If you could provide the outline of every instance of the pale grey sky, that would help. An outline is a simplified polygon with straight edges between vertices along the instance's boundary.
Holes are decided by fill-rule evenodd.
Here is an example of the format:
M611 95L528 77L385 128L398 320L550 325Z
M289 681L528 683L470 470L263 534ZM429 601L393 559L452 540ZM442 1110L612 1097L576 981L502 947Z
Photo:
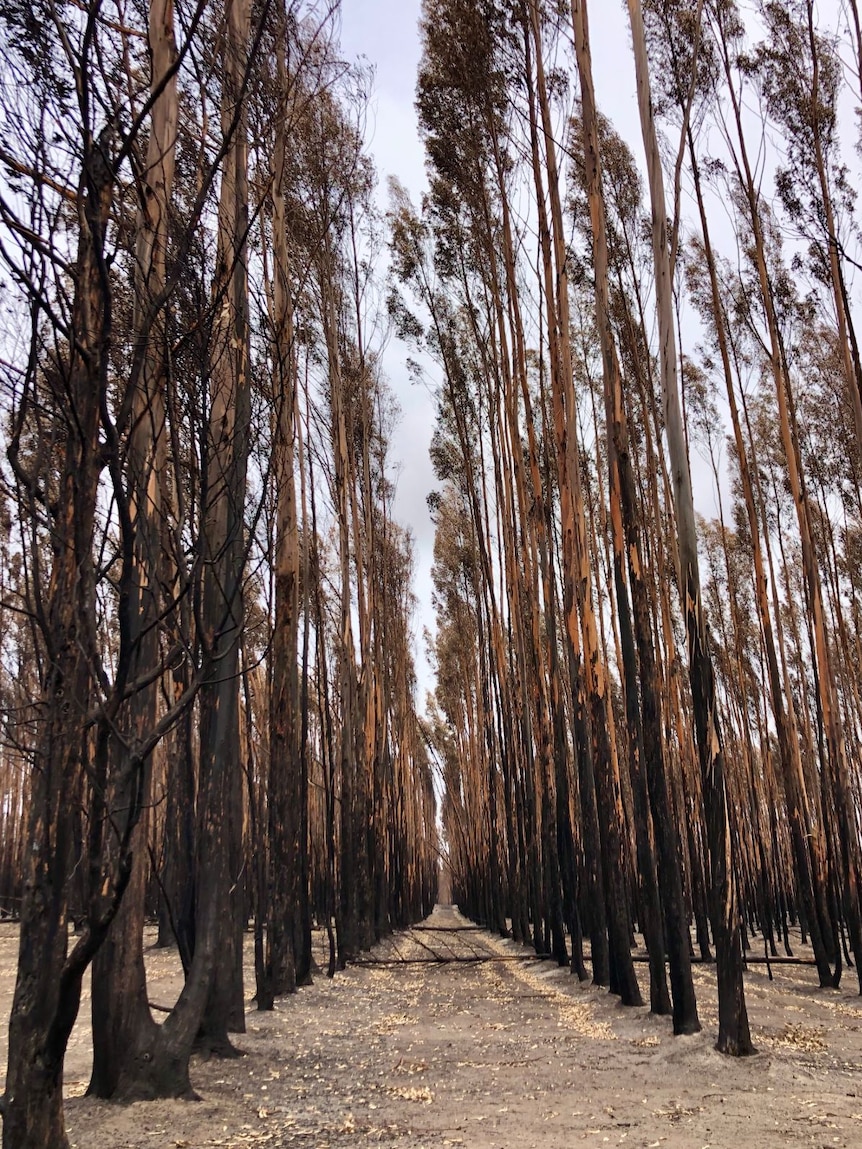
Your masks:
M341 46L346 59L363 56L375 67L375 82L370 109L368 145L378 170L381 204L385 208L388 176L396 176L417 203L425 187L424 154L418 135L414 98L420 51L419 29L421 0L344 0L341 17ZM430 570L433 559L433 528L425 499L435 485L428 449L435 420L434 402L426 390L411 383L405 366L409 348L393 337L384 353L384 366L402 411L392 447L398 471L395 511L397 519L414 533L416 570L414 588L418 603L414 626L420 707L424 706L425 693L434 686L427 662L423 628L433 629Z

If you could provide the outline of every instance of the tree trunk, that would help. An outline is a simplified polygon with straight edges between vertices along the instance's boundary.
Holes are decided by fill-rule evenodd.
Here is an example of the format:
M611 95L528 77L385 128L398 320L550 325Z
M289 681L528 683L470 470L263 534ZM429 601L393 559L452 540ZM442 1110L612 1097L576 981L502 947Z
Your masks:
M626 676L627 705L635 708L629 723L636 761L643 749L646 780L639 785L635 769L633 780L637 795L643 785L641 821L647 823L646 787L651 800L668 934L675 1034L700 1031L691 972L688 926L683 903L678 841L670 809L661 738L656 669L647 595L644 580L639 518L630 454L626 407L619 364L611 326L609 291L609 263L602 181L602 164L586 14L576 13L576 49L581 86L584 156L592 231L597 325L602 351L614 552ZM634 650L627 657L625 633L631 634L623 572L628 560L640 678L641 710L638 714L638 678ZM653 863L647 824L638 826L640 865L648 899L657 900L647 881ZM651 946L651 971L653 964L652 946L659 946L663 975L664 949L660 936ZM647 918L658 913L654 906Z
M536 64L538 104L541 117L551 210L551 227L547 221L540 173L537 163L537 126L531 109L531 133L534 173L539 206L545 301L547 313L555 433L557 449L566 584L570 585L567 627L574 643L575 607L579 616L585 692L591 727L604 871L610 963L610 989L620 994L624 1004L642 1004L631 956L623 855L625 841L618 766L610 743L606 672L601 660L593 601L577 435L577 405L573 384L566 257L556 155L544 75L538 9L531 3L530 17Z
M689 670L703 786L710 857L712 926L716 949L719 1007L718 1050L729 1055L743 1055L753 1052L744 997L737 897L733 872L733 847L729 820L720 725L715 694L715 682L701 598L694 509L684 428L680 409L673 316L672 289L663 174L654 123L650 91L649 70L640 0L628 0L635 56L640 117L649 176L661 363L667 432L676 509L680 584L688 638Z
M127 468L134 533L129 612L132 644L130 678L135 679L150 673L159 665L159 619L162 609L164 507L163 489L166 453L165 418L165 344L163 300L178 113L173 0L152 0L149 15L149 40L152 63L151 90L154 94L143 199L137 223L134 331L136 354L142 357L132 400L132 426ZM93 1027L93 1069L88 1094L111 1098L123 1073L124 1061L135 1045L138 1032L154 1025L148 1005L143 953L146 882L150 863L147 855L148 821L146 807L132 836L132 873L122 906L93 965L92 1019ZM135 811L134 790L139 783L129 769L119 739L112 744L116 785L109 786L102 849L109 857L114 851L114 825L125 827ZM140 743L157 724L158 686L157 678L129 701L127 742ZM148 762L142 791L149 799L151 770Z
M21 910L18 968L9 1029L9 1049L3 1119L3 1149L67 1149L62 1103L63 1063L68 1040L78 1012L83 974L105 933L126 881L110 882L104 891L91 891L88 919L72 953L68 954L67 913L74 824L90 742L82 722L92 705L89 618L92 607L94 527L101 467L99 408L105 394L111 330L111 300L104 260L105 231L112 199L113 175L107 135L96 142L86 133L69 362L60 365L57 398L67 434L53 529L53 562L42 624L50 659L41 695L42 726L39 730L31 788L26 869Z
M202 602L202 637L210 670L200 690L200 756L201 798L214 804L203 811L202 837L211 836L206 846L199 842L197 873L199 913L208 913L203 890L211 885L221 916L219 954L198 1038L199 1045L210 1052L229 1055L234 1051L227 1033L245 1031L242 959L244 904L241 875L243 806L239 727L239 656L243 624L244 520L250 408L247 236L248 225L247 116L244 105L237 107L247 66L250 0L228 3L222 119L223 136L231 141L223 163L218 222L218 243L214 297L215 316L210 349L210 409L207 442L207 499L203 519L204 580ZM210 864L211 874L204 876L202 865ZM203 855L210 848L217 857Z
M275 393L274 471L276 496L274 611L271 668L269 795L269 904L267 908L266 965L270 994L278 995L294 991L298 981L294 933L299 928L300 892L307 844L301 832L304 824L303 762L300 752L300 725L298 656L300 563L297 506L294 467L295 445L296 377L293 315L284 184L285 180L288 80L285 59L286 18L284 12L276 50L280 111L277 125L272 180L272 230L273 254L272 327Z

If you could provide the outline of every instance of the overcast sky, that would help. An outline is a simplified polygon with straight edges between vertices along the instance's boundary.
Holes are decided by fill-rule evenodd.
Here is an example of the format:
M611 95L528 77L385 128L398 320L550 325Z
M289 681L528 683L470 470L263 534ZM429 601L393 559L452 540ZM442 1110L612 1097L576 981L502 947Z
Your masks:
M418 29L422 0L341 0L341 47L346 60L364 56L376 70L369 122L369 147L377 166L383 205L388 176L395 175L417 203L426 185L423 148L419 140L414 102L420 47ZM389 344L384 360L387 375L401 406L402 416L394 437L393 450L399 473L395 508L397 520L412 529L416 544L415 592L419 603L415 623L419 705L424 706L425 692L433 687L433 678L427 665L423 629L433 630L430 570L433 557L433 529L425 500L435 483L428 452L435 416L433 401L425 389L410 383L406 368L408 348L395 338ZM591 7L591 31L598 104L633 145L632 130L638 130L633 64L624 7L619 0L602 0Z
M341 50L347 60L362 56L376 69L370 114L368 147L377 165L382 207L386 204L387 177L395 175L417 203L426 185L423 149L418 137L414 98L420 51L418 26L421 0L342 0ZM412 530L416 544L416 574L414 588L419 603L414 623L420 708L433 680L427 665L423 628L433 629L430 571L433 555L433 529L425 499L435 485L428 450L435 419L434 403L426 390L409 382L405 363L410 350L394 337L385 351L384 366L401 408L401 419L395 433L392 449L398 471L395 511L398 521Z

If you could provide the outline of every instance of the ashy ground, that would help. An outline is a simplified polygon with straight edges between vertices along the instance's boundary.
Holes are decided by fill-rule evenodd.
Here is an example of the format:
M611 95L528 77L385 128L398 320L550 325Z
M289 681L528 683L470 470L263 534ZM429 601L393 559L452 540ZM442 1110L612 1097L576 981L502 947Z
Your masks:
M674 1039L668 1018L652 1018L646 1009L623 1009L614 998L546 962L530 961L522 948L475 930L452 909L439 907L425 925L442 928L397 935L368 955L378 963L356 966L279 1001L273 1013L259 1013L249 1004L246 1033L236 1040L245 1055L237 1060L195 1063L192 1079L203 1100L118 1106L83 1098L90 1070L89 1004L86 1000L67 1055L67 1125L76 1149L200 1149L210 1146L305 1146L311 1149L375 1146L411 1149L462 1146L474 1149L569 1149L574 1145L680 1149L805 1146L851 1149L862 1146L862 1004L851 969L841 990L820 991L811 966L776 965L772 984L763 965L746 974L747 1000L757 1056L737 1061L713 1051L716 1028L714 969L695 967L703 1034ZM175 953L150 948L147 953L151 1001L168 1005L180 985ZM0 927L0 1012L5 1020L11 1004L16 946L15 929L7 924ZM437 964L434 955L491 958ZM638 966L644 991L648 967Z

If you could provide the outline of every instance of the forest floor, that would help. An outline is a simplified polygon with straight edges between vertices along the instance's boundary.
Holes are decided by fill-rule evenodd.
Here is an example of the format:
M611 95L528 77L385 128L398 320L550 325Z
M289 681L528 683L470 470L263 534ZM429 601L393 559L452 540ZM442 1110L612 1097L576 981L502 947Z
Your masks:
M574 1144L680 1149L805 1146L851 1149L862 1146L862 1004L851 969L841 990L820 991L811 966L776 965L772 984L763 965L746 973L747 1001L757 1056L736 1061L715 1053L716 1017L713 966L695 966L702 1034L674 1039L669 1019L650 1016L646 1008L624 1008L607 993L578 981L551 963L528 960L522 948L484 932L462 929L451 933L411 931L384 942L367 956L385 964L359 964L279 1001L271 1013L259 1013L249 1003L246 1034L236 1037L242 1058L194 1063L192 1077L201 1101L116 1105L84 1098L90 1068L89 995L72 1038L66 1063L67 1123L72 1145L78 1149L190 1149L251 1146L353 1149L362 1145L410 1149L462 1146L472 1149L567 1149ZM181 977L173 950L147 950L151 1001L167 1006L178 991ZM6 923L0 926L0 1063L5 1063L6 1022L14 983L16 930ZM438 907L426 924L447 928L469 926L452 908ZM443 963L422 962L433 952L490 957L494 960ZM647 993L647 965L637 966L643 990Z

